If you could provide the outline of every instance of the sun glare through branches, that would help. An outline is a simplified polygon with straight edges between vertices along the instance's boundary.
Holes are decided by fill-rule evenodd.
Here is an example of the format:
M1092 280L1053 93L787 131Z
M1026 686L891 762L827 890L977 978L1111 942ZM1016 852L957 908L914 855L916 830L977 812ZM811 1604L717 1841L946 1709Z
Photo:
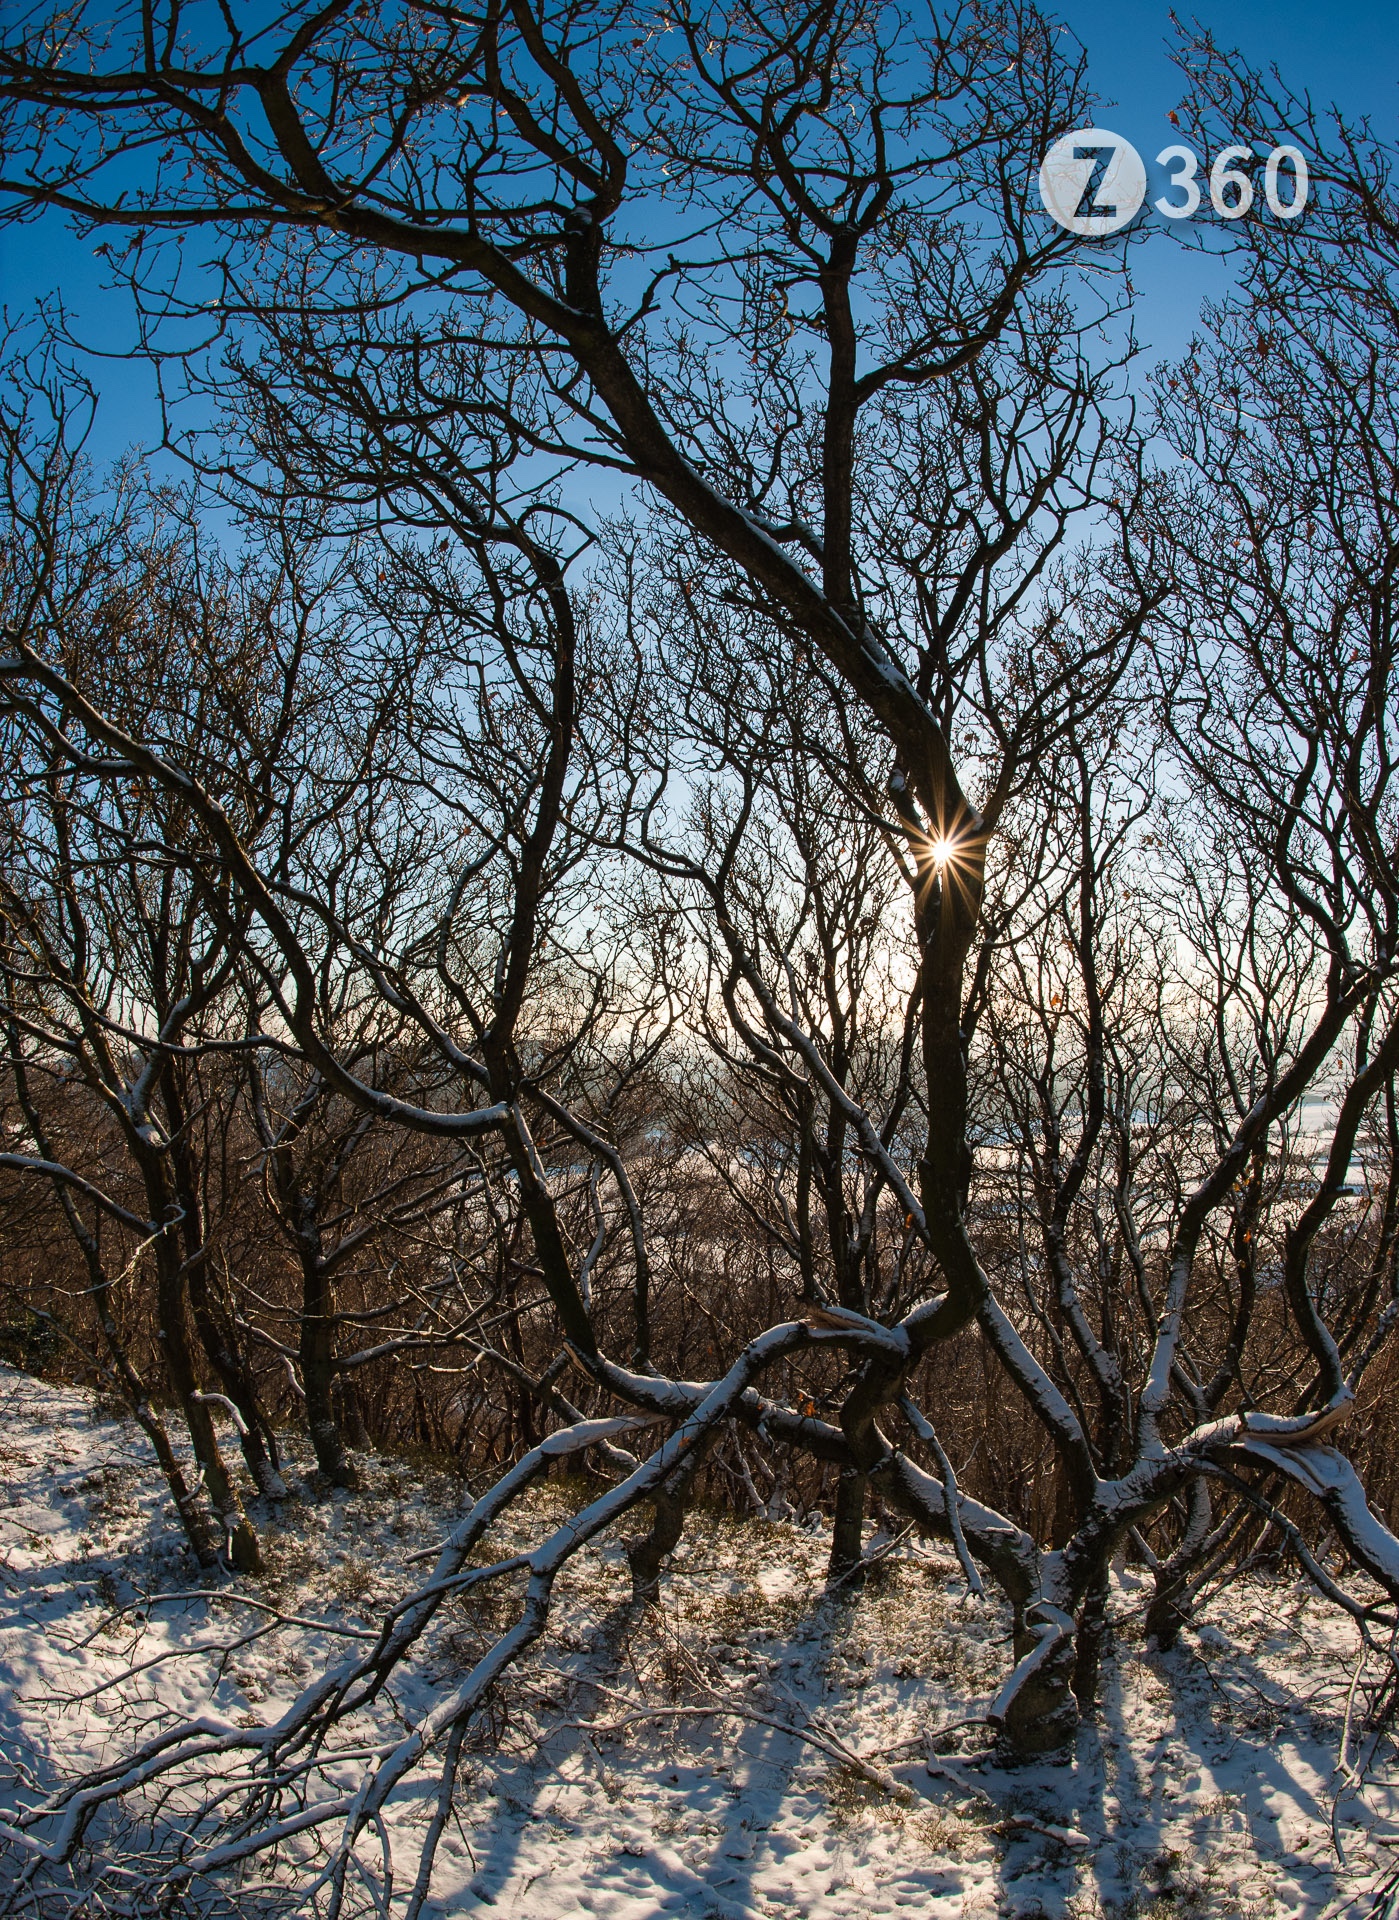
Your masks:
M149 1484L156 1567L48 1560L44 1528L12 1528L0 1577L68 1584L123 1621L169 1603L235 1610L206 1684L131 1653L87 1730L56 1710L0 1768L0 1872L28 1914L238 1912L411 1920L441 1909L459 1783L510 1749L542 1773L590 1739L669 1714L664 1740L717 1743L727 1714L897 1805L949 1789L936 1728L978 1769L976 1845L999 1846L1020 1815L1013 1768L1052 1754L1075 1781L1126 1663L1174 1645L1236 1580L1298 1578L1366 1652L1338 1726L1347 1824L1399 1826L1392 1646L1399 1611L1399 197L1399 150L1191 32L1178 42L1183 138L1229 165L1198 212L1234 270L1177 365L1138 359L1135 247L1180 245L1086 150L1097 93L1086 53L1030 0L900 10L883 0L312 4L241 10L202 0L29 0L0 17L0 219L74 222L158 376L165 469L136 448L108 475L87 457L92 391L57 306L12 332L0 379L0 1359L120 1407ZM956 1704L940 1659L911 1653L904 1696L876 1694L832 1655L800 1726L766 1655L738 1690L678 1640L654 1688L631 1652L679 1607L699 1513L786 1632L794 1535L830 1586L809 1603L829 1648L883 1633L890 1593L965 1598L982 1655ZM349 1542L399 1477L422 1498L392 1594ZM291 1629L276 1602L289 1556L302 1571L294 1629L320 1647L234 1700L243 1641ZM1243 171L1263 126L1325 189L1284 217ZM1048 218L1038 182L1047 142L1061 145L1068 223ZM1032 1910L1109 1912L1087 1879ZM567 1624L584 1588L613 1611L595 1636ZM857 1752L837 1731L843 1680L865 1714ZM602 1873L652 1873L650 1830ZM73 1646L137 1647L95 1620ZM1362 1773L1393 1766L1392 1804Z

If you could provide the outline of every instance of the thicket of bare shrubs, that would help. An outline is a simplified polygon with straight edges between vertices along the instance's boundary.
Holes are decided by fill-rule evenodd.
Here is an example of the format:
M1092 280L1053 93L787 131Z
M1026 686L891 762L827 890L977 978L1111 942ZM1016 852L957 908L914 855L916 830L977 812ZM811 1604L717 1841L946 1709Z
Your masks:
M366 1446L434 1457L474 1483L536 1444L552 1422L548 1387L538 1385L558 1351L523 1249L499 1229L479 1236L458 1191L463 1171L405 1134L376 1141L351 1108L306 1154L333 1169L325 1207L334 1291L326 1318L335 1384L328 1392L335 1437L315 1450L332 1483L353 1484L353 1451ZM777 1319L792 1288L790 1265L711 1159L715 1141L691 1145L694 1120L673 1088L660 1083L643 1093L622 1144L642 1148L648 1218L667 1222L650 1314L653 1360L663 1373L707 1378L726 1351ZM253 1405L275 1462L279 1429L315 1442L301 1369L306 1276L283 1211L267 1188L266 1151L249 1111L246 1077L231 1072L225 1101L210 1099L203 1074L196 1155L215 1294L253 1388ZM8 1171L1 1186L5 1224L4 1358L29 1371L88 1384L125 1410L78 1248L49 1191ZM940 1409L938 1428L966 1490L1050 1541L1062 1523L1063 1480L1029 1413L1000 1393L996 1365L976 1338L964 1335L922 1362L914 1397ZM696 1491L743 1511L829 1517L836 1484L831 1466L735 1434L704 1473ZM1364 1179L1317 1255L1331 1296L1359 1308L1386 1253L1377 1187L1388 1178L1388 1154L1377 1141L1364 1154ZM1374 1364L1342 1441L1381 1516L1393 1523L1399 1450L1391 1349ZM110 1124L82 1091L68 1085L46 1104L45 1129L69 1167L122 1198L122 1182L111 1179ZM1278 1288L1265 1288L1252 1327L1261 1378L1274 1395L1299 1392L1307 1360ZM150 1291L128 1282L111 1302L123 1348L170 1412ZM982 1213L988 1261L1012 1274L1023 1249L999 1181L987 1180ZM1231 1247L1212 1248L1215 1299L1200 1306L1201 1344L1228 1345ZM625 1300L630 1283L614 1220L594 1268L597 1299ZM786 1396L837 1406L838 1369L807 1365ZM393 1182L449 1187L415 1211L394 1192L400 1214L383 1225L374 1201ZM1256 1527L1230 1542L1231 1560L1261 1548L1269 1565L1288 1554L1285 1544ZM1262 1266L1277 1264L1269 1224L1288 1184L1279 1167L1276 1197L1256 1230ZM1310 1198L1316 1162L1309 1152L1292 1167L1292 1181ZM112 1264L124 1270L140 1243L111 1232ZM625 1311L602 1320L615 1348L631 1337ZM1053 1359L1053 1332L1040 1326L1026 1336L1043 1361Z

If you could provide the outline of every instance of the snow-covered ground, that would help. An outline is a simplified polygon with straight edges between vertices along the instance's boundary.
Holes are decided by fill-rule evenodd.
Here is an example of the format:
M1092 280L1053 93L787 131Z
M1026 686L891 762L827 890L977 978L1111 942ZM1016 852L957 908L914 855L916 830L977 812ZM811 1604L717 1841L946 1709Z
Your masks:
M518 1920L887 1916L1364 1916L1399 1865L1399 1764L1390 1738L1372 1757L1362 1709L1380 1670L1373 1658L1352 1695L1359 1645L1356 1629L1297 1586L1242 1582L1220 1596L1174 1654L1146 1653L1139 1626L1145 1591L1128 1572L1116 1584L1117 1631L1098 1716L1082 1732L1073 1763L1002 1770L976 1757L986 1733L974 1723L1008 1669L1007 1622L1000 1606L967 1599L953 1562L902 1540L882 1559L858 1602L828 1597L822 1585L826 1541L791 1528L700 1513L693 1518L656 1610L637 1616L617 1543L586 1553L562 1586L555 1631L506 1684L467 1756L426 1913L518 1915ZM79 1393L0 1369L0 1800L119 1753L135 1732L210 1704L230 1719L271 1717L393 1597L418 1583L408 1558L437 1541L461 1509L465 1489L453 1475L387 1457L367 1462L366 1489L351 1496L314 1489L293 1443L293 1499L260 1517L270 1568L209 1598L176 1598L198 1587L138 1432ZM444 1608L414 1663L382 1703L384 1731L411 1721L511 1617L510 1594L489 1589ZM496 1551L538 1535L583 1497L576 1480L539 1488L504 1529ZM435 1779L411 1780L393 1808L392 1837L406 1864L430 1812ZM1361 1792L1348 1791L1335 1766L1349 1697L1353 1700L1352 1756L1369 1765Z

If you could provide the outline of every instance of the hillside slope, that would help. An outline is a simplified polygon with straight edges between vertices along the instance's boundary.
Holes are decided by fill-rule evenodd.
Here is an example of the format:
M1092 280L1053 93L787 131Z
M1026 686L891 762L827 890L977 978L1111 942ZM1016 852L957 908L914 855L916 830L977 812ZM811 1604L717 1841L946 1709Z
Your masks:
M954 1564L903 1539L883 1556L858 1602L823 1592L824 1540L792 1528L698 1514L690 1525L657 1609L637 1617L618 1544L587 1554L569 1582L557 1632L503 1689L465 1762L425 1914L506 1913L524 1920L651 1920L651 1916L893 1916L1068 1915L1363 1916L1376 1908L1399 1843L1399 1764L1388 1736L1373 1755L1362 1724L1374 1661L1353 1691L1351 1753L1369 1765L1363 1793L1346 1788L1335 1766L1359 1651L1355 1628L1293 1584L1236 1583L1170 1656L1145 1652L1138 1622L1145 1591L1127 1571L1116 1582L1117 1632L1099 1715L1082 1731L1074 1764L1002 1770L976 1757L986 1738L977 1721L1006 1668L1007 1620L995 1605L966 1598ZM363 1493L328 1493L306 1479L307 1460L290 1460L294 1498L264 1516L270 1571L257 1580L198 1581L167 1515L139 1433L80 1393L1 1369L0 1382L0 1733L7 1807L205 1705L228 1717L268 1718L414 1580L409 1557L434 1544L459 1509L464 1489L454 1475L396 1459L369 1460ZM446 1608L403 1684L379 1704L385 1734L413 1719L440 1680L467 1667L509 1615L508 1595ZM97 1912L157 1912L125 1890L150 1855L151 1835L137 1822L100 1831L79 1874L102 1880ZM207 1895L198 1881L168 1912L275 1912L285 1904L264 1872L257 1882ZM384 1837L404 1858L432 1812L432 1776L406 1783ZM510 1523L522 1538L579 1500L578 1482L549 1482ZM12 1888L24 1856L14 1847L0 1861Z

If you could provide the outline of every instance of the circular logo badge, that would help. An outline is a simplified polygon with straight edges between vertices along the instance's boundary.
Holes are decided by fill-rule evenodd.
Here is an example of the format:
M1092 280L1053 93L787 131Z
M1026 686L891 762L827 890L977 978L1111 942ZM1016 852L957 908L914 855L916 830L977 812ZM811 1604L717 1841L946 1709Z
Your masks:
M1068 133L1055 142L1043 159L1039 172L1039 188L1044 208L1061 227L1081 237L1103 237L1125 227L1139 211L1145 197L1147 182L1144 163L1134 147L1120 135L1101 128L1087 128Z

